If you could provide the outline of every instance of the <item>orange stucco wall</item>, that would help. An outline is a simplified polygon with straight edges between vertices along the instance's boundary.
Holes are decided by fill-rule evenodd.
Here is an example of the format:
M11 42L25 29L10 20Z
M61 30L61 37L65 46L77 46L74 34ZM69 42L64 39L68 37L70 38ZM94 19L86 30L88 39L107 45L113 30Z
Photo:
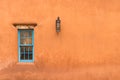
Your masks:
M34 63L39 66L46 67L46 66L51 67L55 66L58 67L74 66L78 66L82 64L113 64L111 63L119 64L120 62L120 4L119 6L120 1L118 0L0 0L0 67L2 68L8 65L9 64L18 63L18 41L17 28L16 28L11 24L16 23L37 23L37 25L34 29L34 46L35 61ZM55 21L58 16L60 17L61 21L61 31L58 35L55 30Z

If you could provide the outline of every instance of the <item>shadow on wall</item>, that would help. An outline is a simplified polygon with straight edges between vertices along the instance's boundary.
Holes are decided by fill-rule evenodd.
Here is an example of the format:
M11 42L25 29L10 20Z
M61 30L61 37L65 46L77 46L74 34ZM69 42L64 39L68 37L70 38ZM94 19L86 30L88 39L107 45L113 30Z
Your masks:
M87 64L87 66L89 62L86 62L85 64L84 60L83 62L79 56L79 55L80 54L76 55L72 53L66 52L64 50L64 54L62 50L61 53L59 50L59 52L50 54L44 53L46 54L42 53L40 54L42 55L36 55L36 59L35 64L38 68L42 69L46 68L44 69L51 69L62 70L60 69L65 70L67 70L75 68L78 68L82 66L83 64L83 66Z
M0 70L10 67L11 67L17 63L13 60L8 58L7 60L2 60L1 58L0 63Z

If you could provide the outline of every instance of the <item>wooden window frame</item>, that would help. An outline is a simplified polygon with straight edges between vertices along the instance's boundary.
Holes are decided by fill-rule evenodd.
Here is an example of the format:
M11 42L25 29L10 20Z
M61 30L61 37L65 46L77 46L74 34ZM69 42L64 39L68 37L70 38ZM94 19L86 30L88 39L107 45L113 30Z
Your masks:
M32 29L18 29L18 54L19 62L34 62L34 30ZM32 44L21 44L20 41L20 32L22 32L23 31L32 31ZM32 59L31 60L29 59L25 59L23 60L20 58L21 54L21 50L20 52L22 46L23 47L27 47L25 46L31 47L32 45ZM28 53L29 55L29 52ZM24 52L24 54L25 54L25 53Z

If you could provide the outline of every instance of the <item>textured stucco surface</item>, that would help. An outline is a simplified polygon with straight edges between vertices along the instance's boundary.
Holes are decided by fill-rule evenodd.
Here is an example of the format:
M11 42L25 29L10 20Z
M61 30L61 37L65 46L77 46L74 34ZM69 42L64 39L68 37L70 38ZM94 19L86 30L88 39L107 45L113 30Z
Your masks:
M0 74L0 80L119 80L120 78L119 74L120 72L120 66L118 65L108 65L100 66L102 65L96 66L82 66L78 68L69 70L60 70L54 69L56 70L51 69L47 69L43 68L41 69L32 64L28 65L22 65L16 64L18 65L12 66L6 69L1 71Z
M18 41L17 28L16 28L11 24L16 23L37 23L37 25L34 29L34 50L35 57L34 55L35 60L34 65L40 68L57 68L64 69L72 67L70 68L78 68L82 65L91 65L116 64L120 64L120 4L119 6L120 1L118 0L0 0L0 53L0 69L3 69L10 66L14 65L18 63ZM61 31L58 35L55 30L55 21L58 16L60 17L61 21Z

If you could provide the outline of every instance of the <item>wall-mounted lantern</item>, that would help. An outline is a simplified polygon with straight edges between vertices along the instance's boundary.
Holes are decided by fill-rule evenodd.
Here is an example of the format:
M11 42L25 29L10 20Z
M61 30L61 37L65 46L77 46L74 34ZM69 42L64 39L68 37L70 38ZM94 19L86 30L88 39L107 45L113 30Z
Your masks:
M60 32L60 25L61 21L59 17L58 17L56 21L56 32Z

